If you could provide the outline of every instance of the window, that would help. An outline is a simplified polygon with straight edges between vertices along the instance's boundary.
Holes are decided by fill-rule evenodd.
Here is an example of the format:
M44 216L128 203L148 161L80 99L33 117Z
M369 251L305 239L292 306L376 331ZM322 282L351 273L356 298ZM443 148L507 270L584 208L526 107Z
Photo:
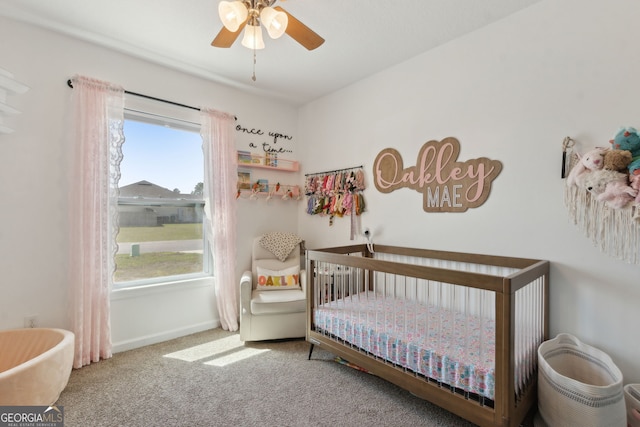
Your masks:
M119 197L118 206L120 227L117 239L119 249L116 258L115 287L119 288L173 281L209 275L208 250L203 231L203 165L202 140L199 134L199 125L172 119L161 118L148 114L125 111L123 158L120 166Z

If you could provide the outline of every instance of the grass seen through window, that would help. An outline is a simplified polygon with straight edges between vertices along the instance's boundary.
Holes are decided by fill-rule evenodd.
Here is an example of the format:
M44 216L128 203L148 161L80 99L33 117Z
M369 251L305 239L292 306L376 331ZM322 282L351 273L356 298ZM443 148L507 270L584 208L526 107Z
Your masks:
M189 224L165 224L160 226L148 227L121 227L117 238L117 242L143 242L154 241L181 240L202 239L202 223L191 223Z
M120 282L201 272L202 268L202 252L151 252L145 254L142 250L139 256L133 256L123 253L116 255L116 269L114 280ZM192 224L168 224L152 227L121 227L117 239L117 243L136 243L202 239L202 224L197 222Z

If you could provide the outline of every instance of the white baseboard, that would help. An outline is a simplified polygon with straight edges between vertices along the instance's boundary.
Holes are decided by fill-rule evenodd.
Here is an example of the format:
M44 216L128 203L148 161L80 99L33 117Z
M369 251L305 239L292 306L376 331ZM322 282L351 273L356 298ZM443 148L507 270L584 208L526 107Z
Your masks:
M220 322L217 320L213 320L195 325L154 334L143 336L112 344L112 352L117 353L134 349L166 341L206 330L217 328L221 326Z

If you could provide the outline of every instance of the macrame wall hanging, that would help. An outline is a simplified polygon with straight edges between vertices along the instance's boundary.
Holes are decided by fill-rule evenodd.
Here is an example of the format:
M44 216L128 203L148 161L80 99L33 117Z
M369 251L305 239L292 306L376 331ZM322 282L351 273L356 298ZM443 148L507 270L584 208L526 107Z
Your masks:
M634 156L633 145L627 145L625 141L630 137L635 138L638 143L637 147L640 151L640 138L634 128L622 128L606 147L595 148L581 155L573 150L575 142L569 137L565 138L562 145L563 153L562 178L565 178L565 171L570 171L565 181L564 200L570 219L603 253L632 264L640 264L640 190L640 156Z
M363 192L365 189L363 165L349 168L308 174L305 175L305 194L308 198L306 214L312 215L329 216L329 226L333 225L334 217L350 216L351 222L350 240L354 240L359 228L359 216L365 211L365 204Z

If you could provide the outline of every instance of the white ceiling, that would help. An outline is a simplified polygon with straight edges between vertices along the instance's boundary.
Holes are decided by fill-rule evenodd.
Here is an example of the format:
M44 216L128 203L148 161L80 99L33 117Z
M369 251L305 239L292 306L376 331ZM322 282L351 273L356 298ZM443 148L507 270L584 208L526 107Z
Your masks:
M213 48L209 45L222 26L217 14L217 0L0 0L0 15L31 23L118 50L123 52L254 93L276 98L294 105L301 105L496 21L540 1L536 0L283 0L276 3L325 39L325 43L314 51L308 51L286 35L276 40L269 39L265 32L266 49L257 51L256 82L252 82L253 64L253 51L241 46L241 36L230 49Z

